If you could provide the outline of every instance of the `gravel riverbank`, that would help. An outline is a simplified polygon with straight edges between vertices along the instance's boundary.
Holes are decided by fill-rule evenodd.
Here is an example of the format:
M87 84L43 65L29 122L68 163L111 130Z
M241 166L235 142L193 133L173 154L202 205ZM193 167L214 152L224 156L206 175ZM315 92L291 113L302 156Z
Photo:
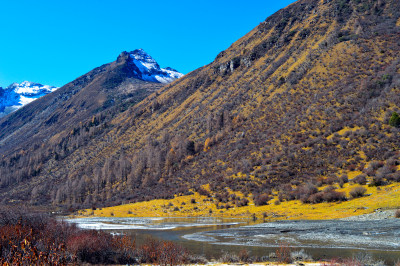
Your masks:
M395 214L395 210L378 211L370 214L335 220L319 220L279 221L227 229L204 232L184 236L184 238L194 240L211 242L216 244L229 245L257 246L270 247L278 246L282 243L291 243L289 244L296 247L315 248L331 248L400 251L400 219L394 218Z
M338 220L347 221L359 221L378 220L382 220L391 219L395 218L395 214L396 210L377 210L373 213L363 215L355 216L340 219Z

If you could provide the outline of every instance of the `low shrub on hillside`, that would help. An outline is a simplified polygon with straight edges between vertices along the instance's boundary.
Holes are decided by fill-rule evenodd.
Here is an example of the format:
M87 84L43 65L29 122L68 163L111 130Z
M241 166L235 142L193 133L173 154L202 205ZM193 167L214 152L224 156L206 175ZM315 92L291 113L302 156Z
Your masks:
M386 178L388 181L400 182L400 171L397 171L397 172L387 175Z
M236 206L238 207L247 206L249 202L250 201L246 198L238 198L240 197L236 198L235 203Z
M344 174L345 175L342 175L339 179L339 186L342 187L343 187L345 183L348 183L348 176Z
M365 185L367 182L366 175L364 174L362 174L357 176L351 180L354 184L355 183L362 185Z
M257 195L254 196L254 203L257 207L258 206L268 205L268 201L272 199L271 198L268 194L264 193L263 194Z
M346 197L344 193L343 192L339 192L335 190L331 190L333 191L323 192L319 192L310 196L307 202L310 203L317 204L315 203L330 202L342 201L346 200Z
M365 192L367 191L366 188L359 186L357 187L355 187L351 189L349 193L352 198L358 198L364 196Z
M385 184L385 182L383 178L384 177L377 176L373 177L373 178L369 186L381 186Z

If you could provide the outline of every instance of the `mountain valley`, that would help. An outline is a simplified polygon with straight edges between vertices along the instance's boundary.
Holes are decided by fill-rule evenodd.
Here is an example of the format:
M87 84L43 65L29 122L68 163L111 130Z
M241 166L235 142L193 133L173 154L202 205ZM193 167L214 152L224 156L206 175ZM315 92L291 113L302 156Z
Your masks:
M34 205L74 208L107 206L159 199L169 200L179 196L200 195L217 210L264 205L298 200L303 203L342 202L359 197L341 189L351 182L352 188L359 187L392 185L400 181L399 166L399 128L395 117L399 112L400 66L399 62L400 2L393 0L350 0L300 0L273 15L216 57L213 62L184 76L170 68L162 69L138 50L134 53L123 52L115 62L104 65L0 120L0 175L1 199L4 204L28 202ZM136 65L134 60L141 60L144 64Z

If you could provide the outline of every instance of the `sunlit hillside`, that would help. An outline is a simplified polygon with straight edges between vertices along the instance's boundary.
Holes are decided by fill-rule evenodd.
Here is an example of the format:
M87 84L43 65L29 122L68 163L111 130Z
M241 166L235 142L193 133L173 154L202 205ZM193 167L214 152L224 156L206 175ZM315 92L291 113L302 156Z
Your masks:
M397 188L400 181L399 162L399 131L400 83L399 39L400 35L400 2L396 0L300 0L273 15L216 57L215 61L164 87L107 122L108 131L99 137L95 134L88 136L83 143L72 148L73 142L64 141L62 148L70 152L58 156L58 138L53 146L46 146L54 156L35 161L37 172L35 176L12 185L2 184L2 200L7 202L17 200L29 201L33 204L51 204L55 206L94 207L183 196L192 197L194 192L204 195L198 200L211 203L205 207L204 212L219 213L217 205L228 212L252 213L253 204L264 207L266 212L273 212L273 206L295 207L303 203L311 204L370 200L363 194L374 193L384 199L386 188ZM2 159L2 168L8 169L22 158L28 161L30 152L17 149L19 156L7 156ZM98 129L102 121L91 123L87 122L63 138L65 139ZM351 196L349 187L361 186L368 189L360 195ZM169 209L185 210L179 199ZM309 211L309 207L293 214Z

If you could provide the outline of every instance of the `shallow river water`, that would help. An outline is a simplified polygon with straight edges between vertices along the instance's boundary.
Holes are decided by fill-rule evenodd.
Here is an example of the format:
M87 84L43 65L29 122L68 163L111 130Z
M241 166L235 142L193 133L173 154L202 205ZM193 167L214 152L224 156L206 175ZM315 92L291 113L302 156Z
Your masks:
M149 236L162 240L174 241L193 253L205 255L209 259L218 258L225 252L238 252L245 248L254 256L266 256L282 245L288 245L294 250L303 249L315 259L322 259L352 257L362 254L369 254L375 258L385 260L389 265L400 260L400 219L391 219L372 221L344 221L338 220L316 221L286 221L257 224L249 220L237 219L205 218L96 218L67 219L67 221L75 223L81 228L89 229L106 230L116 234L130 234L135 236L138 243L142 242Z

